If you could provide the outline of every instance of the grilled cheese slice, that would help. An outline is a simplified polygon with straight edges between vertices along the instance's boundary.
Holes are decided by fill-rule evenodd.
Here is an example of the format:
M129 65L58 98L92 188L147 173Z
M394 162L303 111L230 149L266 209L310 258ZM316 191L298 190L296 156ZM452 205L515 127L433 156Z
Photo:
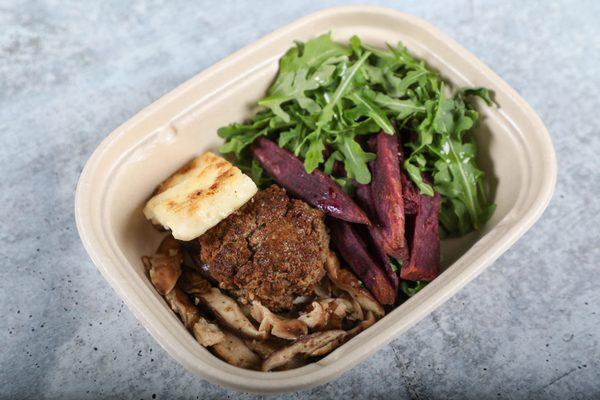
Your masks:
M143 211L145 216L153 223L171 230L174 238L180 240L188 241L198 237L227 217L245 203L257 192L258 188L250 178L226 160L210 152L206 152L177 171L157 188L155 195L148 201Z

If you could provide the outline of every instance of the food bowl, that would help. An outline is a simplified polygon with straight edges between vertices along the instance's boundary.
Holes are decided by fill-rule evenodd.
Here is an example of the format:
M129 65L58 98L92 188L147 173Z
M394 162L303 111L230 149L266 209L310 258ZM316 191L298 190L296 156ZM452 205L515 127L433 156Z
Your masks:
M542 213L551 198L556 178L556 159L548 133L541 120L522 98L491 70L451 39L427 23L415 17L385 8L356 6L327 9L300 19L232 55L189 80L139 113L109 135L98 147L85 166L78 184L75 202L77 226L84 245L96 266L142 324L168 353L190 371L212 382L242 391L268 393L299 390L327 382L353 367L434 310L487 267L529 229ZM461 238L442 242L443 273L424 289L365 331L317 362L296 369L279 372L263 372L240 369L223 362L199 345L155 290L146 275L140 257L154 252L162 236L151 228L142 213L142 207L156 186L180 166L203 151L217 149L221 142L216 133L217 128L234 121L240 121L251 115L250 105L262 96L276 73L279 57L297 40L306 40L331 30L334 39L343 41L356 34L366 43L377 46L402 41L411 52L439 71L446 80L457 86L482 86L492 89L497 107L481 107L482 122L475 132L479 149L479 164L487 174L497 208L493 216L483 229Z

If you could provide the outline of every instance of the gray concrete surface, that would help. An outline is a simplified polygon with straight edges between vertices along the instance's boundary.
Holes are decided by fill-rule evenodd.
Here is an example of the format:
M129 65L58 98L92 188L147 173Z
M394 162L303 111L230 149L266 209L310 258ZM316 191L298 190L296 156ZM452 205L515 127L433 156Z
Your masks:
M73 195L78 176L87 158L105 135L145 106L200 71L278 27L319 8L342 3L338 1L216 2L154 1L31 1L5 0L0 3L0 298L0 398L251 398L212 385L186 372L155 343L98 273L80 244L73 219ZM455 0L446 2L388 1L383 4L426 18L473 52L515 88L538 111L552 135L558 156L559 175L556 193L548 209L536 226L482 275L426 319L359 366L329 384L285 398L314 398L481 399L600 398L600 128L600 46L599 1L540 2Z

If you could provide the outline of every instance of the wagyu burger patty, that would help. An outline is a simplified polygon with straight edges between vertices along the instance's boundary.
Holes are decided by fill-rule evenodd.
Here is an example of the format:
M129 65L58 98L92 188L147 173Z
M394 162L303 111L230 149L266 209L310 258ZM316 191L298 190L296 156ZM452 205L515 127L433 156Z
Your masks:
M324 275L324 265L329 247L329 239L324 222L324 213L299 200L290 199L282 189L274 185L264 190L260 191L243 206L199 238L200 250L200 261L213 279L219 282L219 286L236 294L241 302L246 303L256 299L273 311L282 311L291 309L295 298L312 294L316 283L320 281Z

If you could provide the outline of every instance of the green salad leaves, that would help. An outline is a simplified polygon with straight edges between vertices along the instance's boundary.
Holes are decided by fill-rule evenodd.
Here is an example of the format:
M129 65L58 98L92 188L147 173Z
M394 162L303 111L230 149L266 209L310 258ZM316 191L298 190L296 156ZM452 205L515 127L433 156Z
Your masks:
M416 294L428 284L428 282L421 281L413 282L412 282L404 280L400 282L400 288L403 293L408 297L412 297Z
M489 202L483 173L475 162L476 144L470 132L480 116L469 98L477 96L491 106L490 92L482 88L460 89L451 94L438 74L412 55L400 44L381 49L365 45L356 36L351 38L348 47L333 41L328 33L304 43L299 42L280 59L278 75L264 98L257 103L265 108L244 123L235 123L219 129L218 133L226 141L220 152L232 155L239 167L262 187L270 181L250 154L249 147L259 136L267 136L302 159L308 173L319 167L327 174L332 174L335 160L343 164L347 175L333 177L346 190L351 192L353 183L368 184L372 178L367 164L376 156L363 148L364 136L383 131L387 133L402 132L408 152L403 164L404 169L423 194L432 195L436 190L442 197L441 225L447 235L461 235L478 228L488 219L495 207Z

